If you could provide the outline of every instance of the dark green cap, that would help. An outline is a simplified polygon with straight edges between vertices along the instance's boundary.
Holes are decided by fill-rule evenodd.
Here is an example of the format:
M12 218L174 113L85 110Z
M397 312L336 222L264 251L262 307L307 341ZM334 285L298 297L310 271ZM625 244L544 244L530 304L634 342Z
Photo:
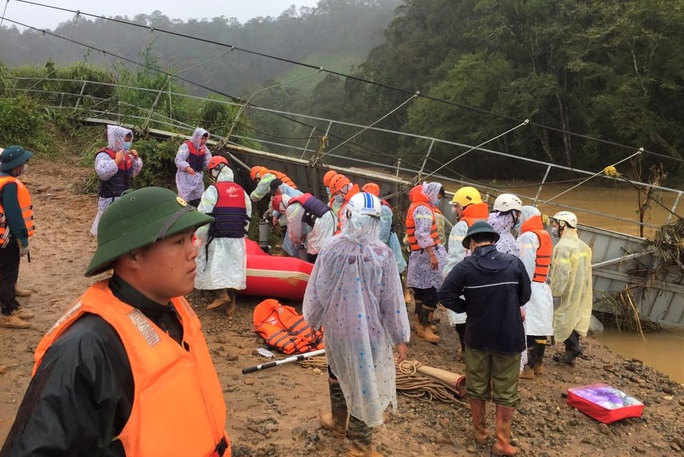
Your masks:
M4 150L0 156L0 171L6 172L24 164L33 156L33 153L17 145L11 145L4 149Z
M133 191L127 191L106 209L99 222L97 235L98 247L86 271L85 276L93 276L109 269L115 260L125 254L191 228L196 228L212 222L213 218L198 211L169 189L157 187L148 187Z
M462 241L462 245L465 249L469 249L470 237L475 234L484 233L493 235L494 242L498 241L500 237L499 233L494 230L491 225L486 222L482 221L477 221L469 228L466 235Z

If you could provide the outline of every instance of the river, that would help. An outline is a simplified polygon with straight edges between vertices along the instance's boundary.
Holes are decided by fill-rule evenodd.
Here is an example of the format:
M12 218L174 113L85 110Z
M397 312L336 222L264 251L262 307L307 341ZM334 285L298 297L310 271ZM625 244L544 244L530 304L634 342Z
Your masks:
M539 204L539 209L545 214L552 215L568 206L586 209L591 213L572 208L581 223L632 235L639 235L638 218L638 193L636 189L622 186L618 187L596 187L585 184L564 194L574 183L564 185L555 184L543 186L538 201L552 200L552 204ZM635 358L664 373L677 382L684 383L684 365L678 361L684 348L684 329L680 330L667 330L657 333L646 334L646 342L638 334L608 330L595 334L596 338L611 349L627 358ZM669 212L656 203L651 203L651 208L646 211L643 223L658 226L668 222ZM507 188L507 191L521 196L524 204L530 204L537 193L537 185L516 183ZM659 196L666 208L672 208L676 196L670 192ZM644 236L651 239L655 232L655 228L645 228ZM680 201L676 212L684 215L684 201Z

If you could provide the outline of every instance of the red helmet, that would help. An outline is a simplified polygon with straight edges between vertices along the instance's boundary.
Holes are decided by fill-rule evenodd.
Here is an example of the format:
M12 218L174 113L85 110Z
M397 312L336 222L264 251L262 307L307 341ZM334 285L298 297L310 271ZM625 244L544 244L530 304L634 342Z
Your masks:
M282 203L282 194L278 194L274 196L273 196L271 200L271 205L275 211L281 212L286 208L282 207L281 209Z
M328 187L329 189L332 178L338 174L335 170L330 170L324 174L323 181L324 186Z
M229 163L225 157L216 155L218 156L213 156L211 160L210 160L207 169L211 170L222 164L229 167Z
M378 184L374 183L371 182L366 184L362 187L362 191L365 192L369 193L377 197L381 196L380 195L380 188Z
M350 184L350 180L345 175L341 174L336 174L331 180L329 188L330 188L331 194L336 194L340 192L342 188L348 184Z

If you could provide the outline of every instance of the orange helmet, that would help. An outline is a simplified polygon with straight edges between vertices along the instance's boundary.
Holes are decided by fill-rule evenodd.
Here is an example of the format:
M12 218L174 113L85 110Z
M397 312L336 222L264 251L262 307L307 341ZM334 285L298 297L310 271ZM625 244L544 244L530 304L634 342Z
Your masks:
M380 188L378 184L374 183L371 182L366 184L362 187L362 191L369 193L377 197L381 196L380 195Z
M250 171L250 176L252 180L256 180L257 177L261 177L262 176L268 172L268 168L261 166L253 166Z
M338 174L335 170L330 170L324 174L323 181L324 186L329 188L332 178Z
M229 163L225 157L216 155L212 157L208 164L208 169L211 170L222 164L229 167Z
M345 175L341 174L336 174L332 179L330 183L330 188L331 194L336 194L340 192L344 186L348 185L351 181Z

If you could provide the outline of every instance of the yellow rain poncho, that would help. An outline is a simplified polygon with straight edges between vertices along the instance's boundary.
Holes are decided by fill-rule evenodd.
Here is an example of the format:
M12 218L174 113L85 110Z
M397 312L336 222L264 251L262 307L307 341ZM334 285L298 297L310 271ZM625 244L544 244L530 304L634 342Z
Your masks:
M578 238L577 230L566 226L563 231L561 238L554 248L551 263L550 284L553 297L560 297L560 304L554 313L554 332L556 341L564 341L570 336L573 330L581 336L586 336L590 324L593 300L592 275L592 252L590 247Z

